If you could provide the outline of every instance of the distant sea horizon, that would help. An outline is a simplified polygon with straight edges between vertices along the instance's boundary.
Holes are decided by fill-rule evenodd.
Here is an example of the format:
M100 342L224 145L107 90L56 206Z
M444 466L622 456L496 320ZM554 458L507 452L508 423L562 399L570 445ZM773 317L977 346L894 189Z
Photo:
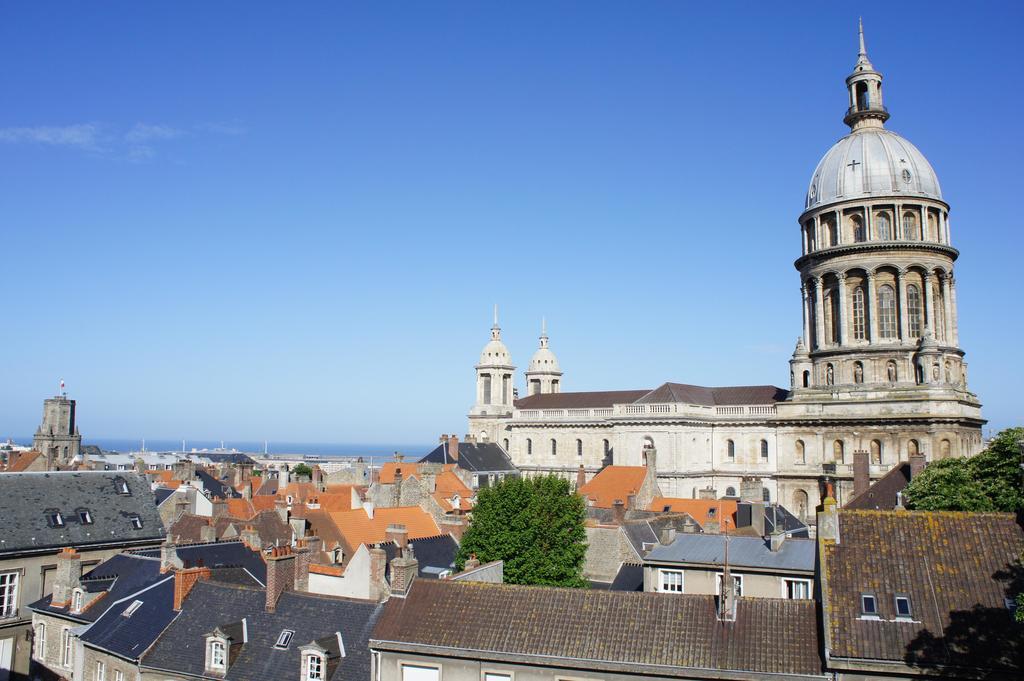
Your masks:
M234 449L244 453L262 455L266 446L267 455L318 455L326 457L362 457L376 460L391 459L396 451L411 459L418 459L427 454L433 447L430 443L416 444L312 443L308 442L228 440L185 439L185 452L196 450L210 450L219 448ZM127 438L102 438L83 438L82 444L96 446L104 451L125 453L141 451L145 444L145 450L154 452L173 451L182 451L182 440ZM33 437L15 437L11 440L18 445L31 446Z

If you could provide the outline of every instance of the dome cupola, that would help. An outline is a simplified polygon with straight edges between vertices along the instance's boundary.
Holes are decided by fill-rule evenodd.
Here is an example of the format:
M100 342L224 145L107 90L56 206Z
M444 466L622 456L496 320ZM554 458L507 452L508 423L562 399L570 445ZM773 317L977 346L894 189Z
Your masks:
M542 319L542 330L539 340L539 346L531 359L526 375L528 391L528 395L559 392L562 373L557 358L549 346L549 340L546 330L546 320Z

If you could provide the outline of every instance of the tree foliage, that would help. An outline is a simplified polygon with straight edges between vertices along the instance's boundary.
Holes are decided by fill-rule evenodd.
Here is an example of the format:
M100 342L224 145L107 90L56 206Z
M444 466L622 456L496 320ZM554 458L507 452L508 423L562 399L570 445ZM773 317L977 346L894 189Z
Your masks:
M498 560L504 560L504 579L506 583L576 587L585 587L588 582L581 576L586 551L585 506L583 499L572 492L568 481L552 476L529 479L507 478L495 486L479 490L471 523L462 540L456 562L460 570L472 553L483 563Z
M1002 431L994 438L987 449L974 457L946 459L929 464L921 474L911 481L906 491L909 506L916 510L991 511L1016 512L1024 509L1024 492L1022 488L1022 479L1020 442L1024 437L1024 428L1013 428Z
M305 476L311 479L313 474L312 468L308 465L304 463L300 463L291 468L291 473L292 477Z

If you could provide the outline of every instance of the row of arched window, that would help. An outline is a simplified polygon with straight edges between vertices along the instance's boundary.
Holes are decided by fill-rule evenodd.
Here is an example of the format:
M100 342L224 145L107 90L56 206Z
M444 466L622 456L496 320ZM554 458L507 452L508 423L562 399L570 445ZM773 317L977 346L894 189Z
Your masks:
M878 335L882 339L896 339L899 335L897 291L892 284L886 283L877 288ZM868 324L870 311L867 302L867 292L863 283L854 287L851 295L850 318L850 330L853 340L868 340ZM922 289L917 283L909 283L907 287L907 333L910 338L919 338L924 334L925 322L925 307L922 300ZM839 329L841 317L839 309L839 296L830 288L823 296L825 343L838 343L840 339ZM936 335L940 340L945 336L943 308L940 291L934 291L935 304L933 308L936 317L935 330Z
M891 211L880 211L874 214L873 222L874 232L873 240L884 241L900 240L915 241L920 240L942 242L947 241L940 232L937 214L929 210L927 214L927 228L923 230L918 213L911 211L904 211L898 225L894 224ZM868 241L870 236L861 213L854 213L846 219L849 231L844 239L859 243ZM839 246L841 238L834 217L821 217L820 222L822 248ZM818 247L818 236L816 232L813 218L804 225L806 252L815 251Z
M575 439L575 449L577 457L583 457L584 451L584 447L582 439ZM558 451L558 444L556 439L552 438L549 440L550 450L550 454L557 457ZM532 438L526 438L526 452L527 456L533 456L533 442ZM610 453L610 441L606 439L602 441L603 445L603 453L605 457ZM504 447L508 452L509 441L506 437L504 441Z
M736 448L735 441L729 438L726 442L726 450L727 456L730 460L734 460L736 455ZM761 459L767 460L769 456L769 446L767 440L761 439L759 443L759 451Z
M872 439L869 444L869 460L872 465L880 465L884 463L885 451L884 443L878 439ZM845 456L846 450L844 441L840 439L835 439L832 444L833 462L838 463L848 463ZM794 442L794 463L806 464L806 444L801 438ZM939 458L949 457L951 450L951 442L947 439L942 439L939 444ZM915 439L910 439L907 443L907 456L920 454L920 442Z

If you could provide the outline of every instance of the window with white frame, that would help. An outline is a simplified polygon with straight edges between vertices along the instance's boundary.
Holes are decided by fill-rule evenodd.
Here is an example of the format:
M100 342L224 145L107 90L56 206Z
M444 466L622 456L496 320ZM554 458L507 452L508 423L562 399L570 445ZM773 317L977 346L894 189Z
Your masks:
M671 570L661 569L659 572L659 591L674 593L683 593L684 587L684 575L682 570Z
M130 522L133 529L142 529L143 525L143 522L141 518L138 514L131 514L129 517Z
M880 287L878 293L878 304L879 334L881 338L895 338L897 334L896 331L896 302L895 291L892 286L887 284Z
M441 671L439 667L432 667L419 665L401 664L401 677L402 681L440 681L441 677Z
M74 648L73 639L69 628L63 628L62 633L61 664L66 668L71 668L73 661L73 652Z
M113 681L124 681L124 675L123 671L119 670L115 670L114 674L114 678Z
M36 625L34 647L34 654L37 659L43 661L45 660L46 646L46 623L41 622Z
M94 681L106 681L106 666L104 661L97 661L96 665Z
M795 599L799 600L811 598L811 581L803 579L783 579L783 597L789 599Z
M738 597L743 596L743 576L734 574L733 573L734 595ZM716 595L721 595L721 589L723 581L723 573L718 573L716 580Z
M72 612L77 613L81 612L83 603L83 593L80 589L75 589L72 594L72 599L71 608Z
M19 572L8 572L4 573L0 573L0 619L11 618L17 615L18 592L19 576Z
M512 681L513 677L511 673L488 672L484 672L483 677L483 681Z
M314 654L309 654L306 660L306 677L307 681L322 681L324 677L323 673L324 669L323 659L320 655Z
M226 666L226 651L225 644L220 640L216 639L212 639L209 644L209 668L215 670L224 670Z

